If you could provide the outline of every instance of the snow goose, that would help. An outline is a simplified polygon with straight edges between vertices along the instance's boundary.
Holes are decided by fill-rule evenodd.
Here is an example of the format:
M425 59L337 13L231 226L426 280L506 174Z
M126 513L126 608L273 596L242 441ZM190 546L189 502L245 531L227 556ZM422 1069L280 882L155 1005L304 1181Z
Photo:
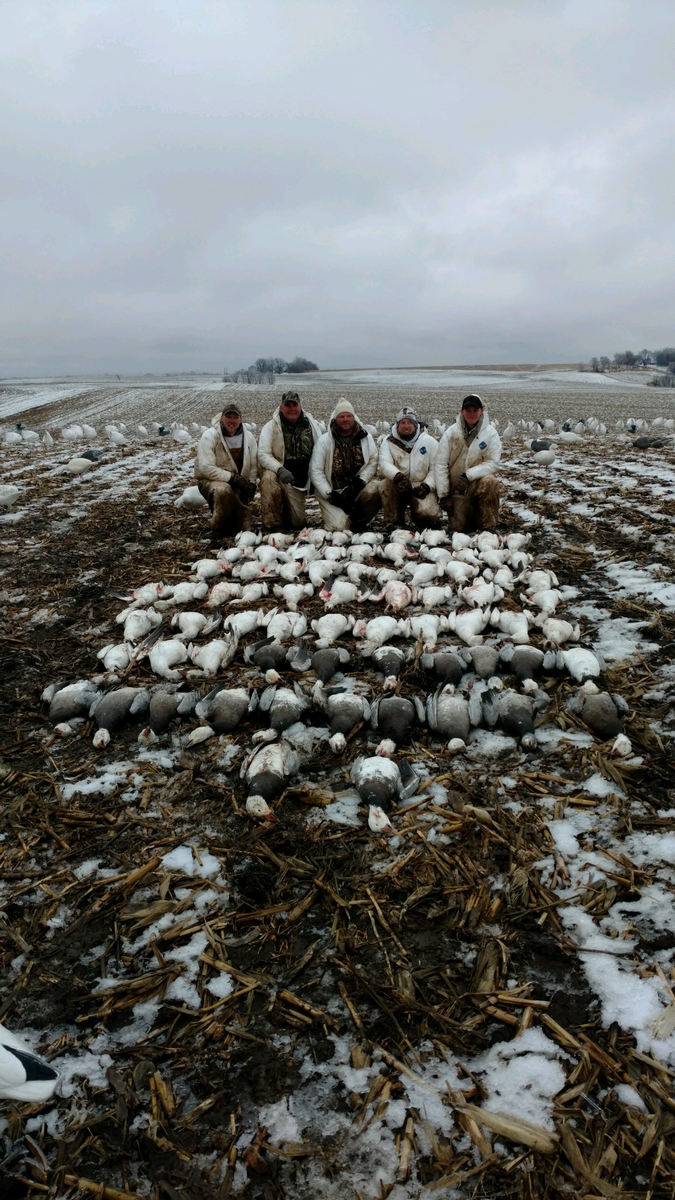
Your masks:
M43 1103L52 1096L59 1079L59 1072L52 1067L42 1058L36 1054L24 1040L0 1024L0 1099L36 1104Z
M69 474L75 476L84 474L91 470L94 465L94 460L84 457L76 457L72 458L65 464L59 468L59 473L64 474Z
M450 612L448 619L449 626L466 645L471 646L477 645L481 640L481 634L490 617L490 609L475 608L461 613Z
M49 705L49 720L53 725L79 717L83 717L89 714L93 704L101 697L100 689L87 679L82 679L74 683L58 688L48 700L47 694L43 692L43 698Z
M273 609L263 617L262 624L266 626L268 634L280 641L286 641L303 636L307 629L307 620L303 613L280 611Z
M362 656L369 657L380 646L393 637L400 634L399 622L395 618L384 615L367 621L361 620L354 622L353 631L355 637L364 639L364 645L362 649Z
M315 651L311 657L311 667L320 682L325 683L350 664L350 654L345 648L327 647Z
M238 638L242 637L252 632L264 623L266 615L262 609L251 609L243 612L228 615L223 626L224 630L234 635Z
M398 765L389 758L377 755L367 757L361 756L354 761L350 775L351 781L365 804L382 810L390 807L399 790L400 776Z
M509 689L502 692L499 701L499 722L506 733L512 737L520 738L533 733L534 727L533 719L534 714L532 697Z
M195 612L183 612L173 615L171 623L172 627L177 626L181 634L191 641L195 640L203 631L207 623L207 617L202 614Z
M385 694L376 698L371 707L371 727L380 734L381 742L376 753L387 752L388 748L382 744L391 743L394 750L398 746L408 742L417 726L423 724L425 715L424 707L417 697L406 697L389 694Z
M466 671L466 663L453 652L440 650L435 653L422 654L420 658L420 665L422 669L431 674L443 684L450 683L457 687Z
M342 577L327 579L319 595L324 602L326 610L330 611L336 608L350 605L361 601L361 592L358 584L352 583L349 579Z
M231 601L240 597L242 593L242 587L240 583L234 582L227 580L221 580L213 586L208 596L207 605L211 608L216 608Z
M597 678L601 673L601 664L595 653L583 647L576 646L568 650L564 650L562 654L565 669L580 683Z
M286 668L288 664L288 652L283 645L272 637L269 636L245 648L244 653L244 658L246 662L254 664L262 673L275 672L278 680L278 672Z
M531 680L542 670L544 659L544 652L536 647L528 645L518 645L508 644L502 648L499 657L504 666L521 681Z
M449 604L452 599L453 591L451 585L442 586L432 585L428 585L419 590L417 595L417 599L424 609L429 610L443 607Z
M147 714L150 698L148 689L135 687L124 687L108 693L93 704L90 713L97 725L98 731L94 738L94 745L99 748L108 744L111 734L118 731L130 717Z
M176 689L170 689L165 685L161 685L154 689L150 697L148 722L151 732L156 736L164 733L173 720L178 717L186 716L193 712L199 698L199 693L194 691L183 692Z
M592 691L588 687L585 683L567 703L567 709L579 716L584 723L591 729L593 733L603 741L607 741L615 738L623 732L622 721L613 698L608 692L600 692L595 685L591 685Z
M510 611L494 609L490 618L490 623L497 628L514 643L525 644L529 642L529 628L534 619L531 612Z
M311 628L317 635L317 648L321 649L329 646L354 626L354 616L347 617L339 613L330 613L312 621Z
M399 648L389 645L383 645L375 650L372 656L373 665L385 676L383 687L384 691L390 691L396 688L399 674L407 662L406 652Z
M231 598L229 603L236 606L258 604L265 597L269 594L269 588L267 583L263 581L246 583L242 588L240 596ZM289 602L289 608L293 607Z
M268 805L270 801L279 796L286 786L288 780L297 774L299 767L299 756L291 744L282 737L277 742L264 744L258 747L244 760L240 772L240 777L245 780L248 787L249 795L247 802L247 811L253 815L266 815L263 813L253 812L248 802L255 797L261 799Z
M561 646L567 642L571 641L575 642L579 640L580 634L580 625L574 626L569 622L560 618L551 617L543 613L536 620L536 624L540 627L545 639L545 643L554 646Z
M198 717L208 722L215 733L224 734L232 732L239 724L245 715L252 712L257 708L259 700L257 691L242 687L229 689L220 683L198 703L195 710Z
M359 723L370 719L371 710L366 698L343 687L335 687L325 691L319 682L313 693L315 704L326 712L330 723L330 734L329 745L334 754L342 754L346 748L347 738Z
M293 689L274 685L265 689L259 700L259 707L261 712L269 712L270 722L269 730L258 731L253 737L253 742L270 740L280 733L300 720L310 706L310 697L295 683Z
M434 693L428 695L426 711L428 725L432 731L449 740L457 738L466 743L470 732L469 704L465 697L456 693L452 684L441 685Z

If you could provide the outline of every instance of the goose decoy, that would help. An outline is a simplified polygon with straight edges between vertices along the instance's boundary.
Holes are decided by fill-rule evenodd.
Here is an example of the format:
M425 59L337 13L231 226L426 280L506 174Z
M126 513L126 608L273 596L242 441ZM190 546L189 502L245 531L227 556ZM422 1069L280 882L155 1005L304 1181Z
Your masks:
M52 1096L61 1074L34 1052L24 1040L0 1024L0 1099L31 1103L43 1103Z
M202 507L206 506L207 502L197 486L193 486L185 488L181 495L174 501L174 506L178 508L185 508L189 510L196 510Z
M92 743L99 749L109 744L111 734L117 732L131 716L143 715L148 711L150 698L147 688L124 687L105 694L92 705L89 715L94 718L98 728Z
M422 669L433 675L443 684L450 683L457 687L467 669L466 663L456 654L451 651L440 650L434 653L426 653L421 655L420 662ZM490 649L485 647L480 649Z
M84 474L91 470L94 465L94 461L88 457L82 456L75 456L59 468L59 473L69 474L75 476Z
M84 679L58 688L49 702L49 719L53 725L63 722L67 722L73 718L88 716L93 706L101 697L101 692L99 688L88 680Z
M351 662L348 650L341 647L325 647L314 652L311 657L311 668L321 683L326 683L336 674L342 671Z
M532 461L539 466L548 467L552 465L555 460L556 456L555 450L551 448L544 448L535 453Z
M372 661L378 671L382 672L385 677L383 686L385 691L395 690L399 674L407 662L407 654L400 648L385 644L374 651L372 657Z
M14 485L2 485L0 488L0 506L8 512L21 494L20 489Z
M463 696L456 693L452 684L446 684L438 688L435 693L430 694L427 699L426 714L429 727L432 731L449 740L460 739L466 744L471 727L470 722L468 700Z
M256 690L251 691L244 687L229 689L224 684L219 684L201 700L196 704L195 713L201 719L207 721L215 733L222 734L232 732L239 724L246 714L255 711L258 705L258 694Z
M374 701L371 708L371 727L381 735L381 742L376 753L393 753L397 746L408 743L417 725L424 724L425 714L424 706L418 697L406 697L384 693Z

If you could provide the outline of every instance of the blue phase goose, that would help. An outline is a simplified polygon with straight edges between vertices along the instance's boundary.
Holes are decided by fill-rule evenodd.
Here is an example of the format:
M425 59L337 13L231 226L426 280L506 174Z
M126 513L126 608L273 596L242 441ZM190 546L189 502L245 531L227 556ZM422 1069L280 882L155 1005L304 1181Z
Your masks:
M44 1102L52 1096L59 1078L59 1073L31 1049L25 1041L0 1024L0 1099L37 1103Z

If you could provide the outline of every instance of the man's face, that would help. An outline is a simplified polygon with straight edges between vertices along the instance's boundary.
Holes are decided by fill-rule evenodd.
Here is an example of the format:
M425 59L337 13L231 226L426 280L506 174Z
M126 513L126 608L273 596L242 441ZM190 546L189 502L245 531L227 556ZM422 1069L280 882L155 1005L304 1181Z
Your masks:
M230 437L236 435L241 423L241 418L236 412L228 412L221 415L220 423L225 435Z
M294 424L299 420L302 414L302 409L300 403L295 400L288 400L280 405L280 411L283 416L289 423Z
M480 407L471 406L463 408L462 413L467 426L471 429L479 420L483 410Z
M355 426L355 419L353 414L349 412L343 412L336 415L335 422L340 432L345 435L349 434Z
M404 418L398 422L397 429L400 437L404 439L409 439L415 434L416 426L414 422L408 418Z

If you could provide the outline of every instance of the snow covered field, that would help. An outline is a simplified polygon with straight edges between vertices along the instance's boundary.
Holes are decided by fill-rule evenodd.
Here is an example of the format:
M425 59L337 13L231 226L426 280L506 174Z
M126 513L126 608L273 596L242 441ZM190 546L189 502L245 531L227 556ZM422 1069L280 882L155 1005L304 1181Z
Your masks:
M7 1196L28 1196L26 1178L59 1197L76 1194L77 1181L103 1181L124 1195L196 1198L254 1196L429 1200L436 1196L671 1195L675 1054L675 802L673 783L675 599L675 443L638 451L617 419L671 417L671 402L665 393L549 371L521 380L467 377L429 382L425 373L343 373L293 380L323 418L338 395L349 394L367 419L381 419L412 398L428 418L447 419L466 390L479 388L500 424L522 417L599 417L611 431L558 449L551 468L536 467L520 433L505 446L503 531L529 533L533 568L555 571L562 595L556 615L580 626L581 643L601 655L601 687L625 701L630 753L617 758L569 706L580 685L557 667L540 678L550 701L529 748L499 729L476 728L465 753L454 757L427 727L406 751L422 782L412 807L396 816L394 839L374 836L348 779L351 761L380 738L364 724L339 760L310 745L301 778L277 805L278 825L258 827L244 813L239 767L260 715L231 734L186 749L194 715L151 744L137 741L143 722L130 722L100 751L93 746L94 722L76 722L72 736L56 737L39 696L47 684L97 675L99 649L120 639L120 595L155 579L174 585L190 578L190 564L211 554L204 516L173 507L190 477L194 445L132 430L139 421L205 423L220 407L219 380L85 384L73 395L36 383L26 424L55 438L51 448L29 443L0 447L0 483L21 489L13 508L0 517L0 601L5 655L0 904L4 1018L63 1071L59 1097L41 1107L9 1106L2 1115ZM272 389L230 389L259 425L271 409ZM85 442L105 452L89 473L73 479L59 470ZM98 426L97 438L67 443L57 431L77 419ZM435 687L417 664L405 675L403 692L423 697ZM122 683L152 687L158 682L146 660L123 670ZM351 638L352 670L376 693L380 687ZM238 654L229 670L233 680L265 687ZM106 420L127 422L126 443L115 447L102 432ZM325 607L316 594L301 610L316 619ZM361 602L353 614L375 616L383 607ZM517 589L502 605L523 609ZM451 632L439 644L462 645Z

